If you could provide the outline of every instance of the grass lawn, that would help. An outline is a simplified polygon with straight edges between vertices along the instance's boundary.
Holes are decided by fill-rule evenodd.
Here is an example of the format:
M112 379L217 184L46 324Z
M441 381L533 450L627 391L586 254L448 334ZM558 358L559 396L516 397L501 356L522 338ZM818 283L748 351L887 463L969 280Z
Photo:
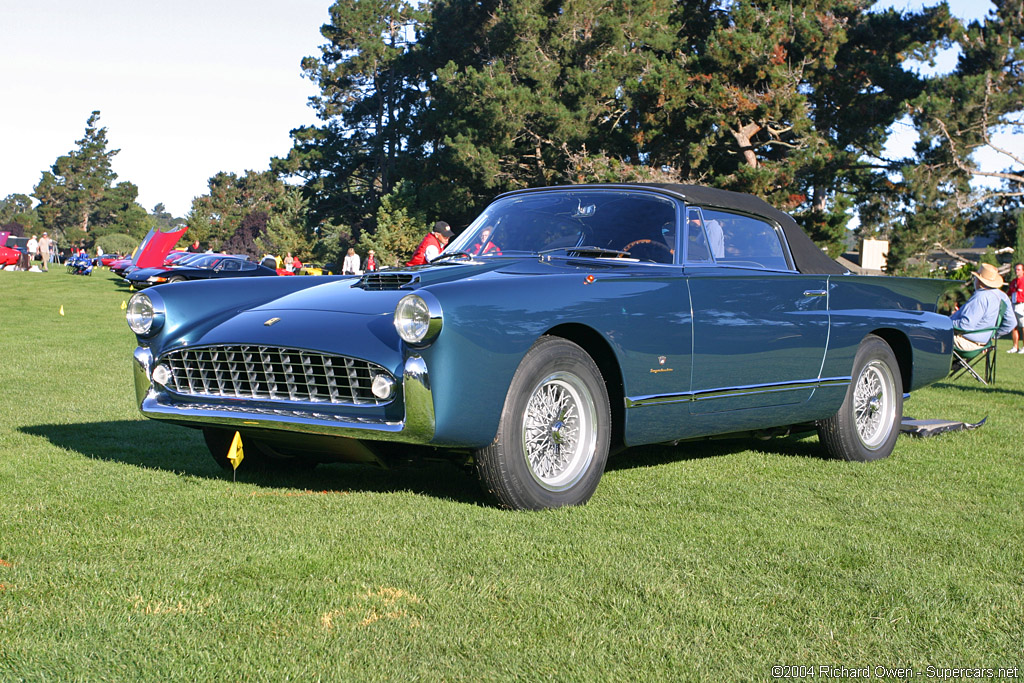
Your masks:
M924 678L928 667L1022 667L1024 656L1024 358L1000 352L998 383L990 389L965 378L916 392L904 409L911 417L988 421L981 429L920 440L901 436L893 457L869 465L822 460L817 439L739 440L636 449L616 457L588 506L537 513L515 513L494 508L465 471L441 462L389 471L340 464L277 477L240 472L236 483L213 463L198 432L142 419L135 405L129 360L136 344L120 309L130 292L105 270L80 278L57 268L46 274L0 272L0 680L232 680L770 680L773 665L871 667L914 667Z

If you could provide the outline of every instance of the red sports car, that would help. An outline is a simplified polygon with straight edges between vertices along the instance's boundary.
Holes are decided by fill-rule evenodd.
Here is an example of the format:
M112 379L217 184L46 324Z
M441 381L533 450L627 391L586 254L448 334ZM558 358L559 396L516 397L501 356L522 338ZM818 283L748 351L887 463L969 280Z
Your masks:
M5 246L9 233L7 232L0 232L0 267L5 267L8 265L16 265L21 253L16 249Z

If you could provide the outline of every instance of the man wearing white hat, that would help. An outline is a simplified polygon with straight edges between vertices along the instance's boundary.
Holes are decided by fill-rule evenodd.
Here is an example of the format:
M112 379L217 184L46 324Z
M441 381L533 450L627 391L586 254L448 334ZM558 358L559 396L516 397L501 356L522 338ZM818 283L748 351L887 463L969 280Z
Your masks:
M994 327L999 314L1000 305L1005 304L1005 312L1000 326L996 333L1000 337L1011 333L1016 323L1012 304L1006 294L1000 290L1004 283L996 268L990 264L981 264L978 271L972 273L975 291L965 304L957 309L951 316L954 326L959 328L954 337L954 346L961 351L974 351L986 345L991 337L992 332L982 332L972 333L971 330L981 330Z

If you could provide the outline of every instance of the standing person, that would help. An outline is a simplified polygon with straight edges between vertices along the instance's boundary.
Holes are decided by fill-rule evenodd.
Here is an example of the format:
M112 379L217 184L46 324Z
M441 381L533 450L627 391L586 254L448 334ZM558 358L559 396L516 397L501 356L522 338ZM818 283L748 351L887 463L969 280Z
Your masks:
M357 275L361 274L360 265L360 260L354 249L350 247L348 250L346 255L343 260L342 275Z
M378 271L378 266L377 261L375 255L375 251L371 249L368 253L364 266L364 271L369 272Z
M1010 283L1008 294L1013 305L1016 324L1012 332L1012 340L1013 346L1007 353L1024 353L1024 347L1020 346L1021 336L1021 329L1024 329L1024 264L1020 263L1016 263L1014 269L1016 275Z
M201 253L200 243L198 239L196 239L190 245L187 250L190 253Z
M292 252L287 252L285 257L283 261L284 269L289 272L293 272L294 262L294 258L291 253Z
M437 221L429 233L424 237L410 261L406 263L407 267L427 264L440 254L454 234L447 223L443 221Z
M38 250L38 243L36 235L33 235L30 240L26 243L26 247L30 263L36 258Z
M43 271L48 271L48 264L50 257L50 253L52 246L52 242L48 236L48 232L43 232L41 238L38 243L39 254L42 262L42 267Z
M1005 303L1006 311L1000 327L995 333L999 336L1009 335L1016 324L1016 317L1010 314L1013 307L1007 296L1001 289L1004 283L996 268L990 264L982 263L978 271L972 273L975 291L969 299L950 316L956 328L953 341L956 348L962 351L975 351L985 346L991 338L993 332L974 332L994 327L999 314L1000 305Z

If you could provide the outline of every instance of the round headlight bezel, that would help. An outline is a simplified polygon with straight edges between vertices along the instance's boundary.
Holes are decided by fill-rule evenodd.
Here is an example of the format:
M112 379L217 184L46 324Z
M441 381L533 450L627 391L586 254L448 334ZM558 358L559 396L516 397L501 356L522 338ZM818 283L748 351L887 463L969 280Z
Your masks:
M403 297L396 306L394 314L394 323L396 330L401 338L410 345L421 346L431 343L440 332L443 324L442 314L440 305L436 298L426 292L417 292Z
M130 328L135 334L144 337L153 335L161 329L164 319L164 309L163 300L154 292L138 292L130 298L126 308L126 319Z

